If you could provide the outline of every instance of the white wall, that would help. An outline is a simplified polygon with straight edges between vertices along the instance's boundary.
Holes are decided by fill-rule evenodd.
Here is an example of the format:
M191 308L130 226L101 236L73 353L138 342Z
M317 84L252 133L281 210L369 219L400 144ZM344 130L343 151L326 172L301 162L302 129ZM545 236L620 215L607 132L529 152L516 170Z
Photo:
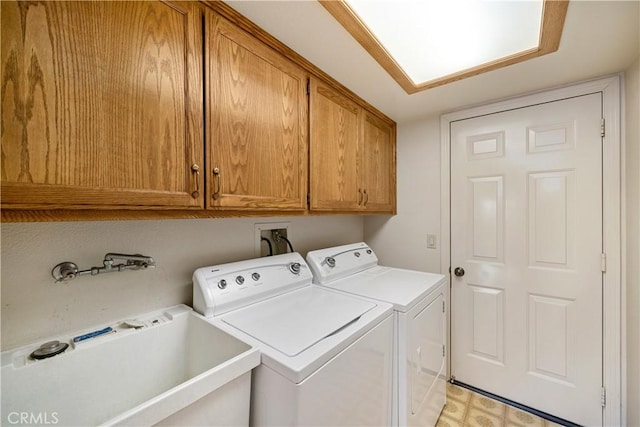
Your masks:
M625 72L626 142L625 152L626 190L626 278L627 298L626 302L627 322L627 426L640 426L640 274L640 124L640 58Z
M381 264L424 271L440 272L440 120L439 115L415 122L399 124L397 129L397 216L376 216L366 217L364 223L364 233L365 241L370 244L378 256ZM427 234L435 234L437 238L437 249L427 249Z
M1 295L1 349L5 350L56 335L180 303L192 304L191 274L199 267L250 258L254 258L254 223L290 221L288 235L296 251L305 255L309 250L361 241L363 237L363 219L358 216L332 216L324 217L258 218L140 221L37 223L5 223L1 225L2 248ZM50 272L55 265L63 261L73 261L82 269L102 265L103 256L108 252L139 253L154 257L158 267L142 271L130 271L93 276L83 276L67 283L54 284Z

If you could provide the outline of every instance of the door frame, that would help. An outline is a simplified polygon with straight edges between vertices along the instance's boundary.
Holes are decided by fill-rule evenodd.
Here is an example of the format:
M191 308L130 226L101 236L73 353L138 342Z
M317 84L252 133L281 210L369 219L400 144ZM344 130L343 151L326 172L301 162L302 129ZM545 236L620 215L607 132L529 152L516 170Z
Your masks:
M621 206L623 185L622 178L621 147L622 112L621 103L621 75L606 77L502 100L445 114L441 116L441 259L441 272L447 274L451 264L451 219L450 176L451 172L450 145L451 140L450 129L451 122L475 117L598 92L602 93L603 116L605 120L606 130L603 140L603 189L614 189L614 191L603 191L603 250L606 255L606 272L603 276L603 386L606 391L606 405L603 410L603 425L622 425L626 411L626 392L623 388L622 375L625 371L626 357L623 352L626 347L622 334L626 329L626 318L622 296L622 262L621 243L622 239ZM448 273L449 285L447 293L447 306L451 307L450 291L451 281L450 273ZM448 335L447 348L450 348L450 328L451 310L449 310ZM451 373L451 352L448 351L447 372Z

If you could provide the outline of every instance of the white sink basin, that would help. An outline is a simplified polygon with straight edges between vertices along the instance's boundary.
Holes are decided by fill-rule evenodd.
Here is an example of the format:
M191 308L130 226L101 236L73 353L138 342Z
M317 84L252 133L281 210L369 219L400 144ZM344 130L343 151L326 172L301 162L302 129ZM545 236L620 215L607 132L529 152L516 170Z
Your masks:
M163 310L134 317L129 323L118 322L89 329L67 336L43 340L39 343L2 353L1 384L1 403L2 425L18 424L79 426L104 425L248 425L251 370L260 363L259 351L216 328L186 306L180 305ZM29 355L43 343L53 339L70 345L63 353L41 360L33 360ZM74 343L73 338L98 330L103 330L108 325L113 331Z

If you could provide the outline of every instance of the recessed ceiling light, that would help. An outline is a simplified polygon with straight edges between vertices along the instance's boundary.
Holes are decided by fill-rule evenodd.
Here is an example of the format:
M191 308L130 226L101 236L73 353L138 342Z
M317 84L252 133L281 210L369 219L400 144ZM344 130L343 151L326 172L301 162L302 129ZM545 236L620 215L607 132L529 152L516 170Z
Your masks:
M567 9L568 0L396 0L318 0L387 71L409 94L549 53L557 50Z

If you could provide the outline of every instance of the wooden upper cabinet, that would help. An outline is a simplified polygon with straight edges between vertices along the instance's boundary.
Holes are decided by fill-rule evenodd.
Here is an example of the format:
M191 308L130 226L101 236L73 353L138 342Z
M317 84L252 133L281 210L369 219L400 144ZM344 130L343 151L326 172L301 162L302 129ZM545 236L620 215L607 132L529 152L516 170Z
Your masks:
M395 213L396 209L396 153L395 126L387 123L365 111L363 119L363 138L362 142L363 182L362 186L364 194L363 206L367 211L378 212Z
M131 208L135 206L179 208L203 207L203 178L191 170L193 163L203 168L202 117L202 41L201 11L190 2L131 1L27 2L1 1L1 71L2 75L1 152L2 208Z
M310 141L310 209L320 211L346 211L394 213L396 207L395 126L378 118L334 89L320 81L312 78L311 82Z
M360 129L361 108L333 89L319 80L312 78L310 82L310 206L311 210L348 210L359 209L363 196L359 187L358 168Z
M307 140L308 114L308 101L306 92L307 72L233 24L213 12L206 14L205 62L206 100L208 179L209 186L207 193L208 207L214 209L245 210L306 210L308 149Z

